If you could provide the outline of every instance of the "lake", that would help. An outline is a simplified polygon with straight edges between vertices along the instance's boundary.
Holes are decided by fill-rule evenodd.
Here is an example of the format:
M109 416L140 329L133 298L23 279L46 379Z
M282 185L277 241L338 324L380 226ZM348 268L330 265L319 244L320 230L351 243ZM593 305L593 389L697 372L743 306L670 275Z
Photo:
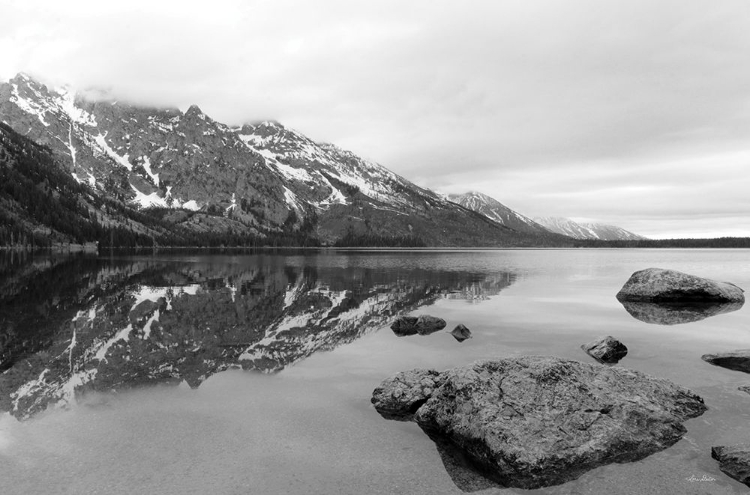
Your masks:
M614 296L634 271L650 267L669 268L750 288L750 250L571 250L353 251L329 250L259 252L251 254L78 257L3 257L0 262L0 490L4 494L131 494L451 494L462 493L436 447L415 423L384 420L369 403L373 389L390 374L414 368L444 369L481 359L541 354L594 362L579 346L606 334L621 340L630 351L617 366L638 370L685 386L705 399L709 411L685 423L688 433L674 446L637 462L599 467L568 483L536 490L489 488L475 493L609 494L744 494L748 488L724 475L710 455L711 445L750 442L750 395L737 389L750 383L750 375L702 362L701 354L750 348L750 311L747 307L694 321L674 321L658 315L637 320ZM396 315L430 314L447 320L447 329L425 336L397 337L389 327ZM448 332L462 322L474 336L460 343Z

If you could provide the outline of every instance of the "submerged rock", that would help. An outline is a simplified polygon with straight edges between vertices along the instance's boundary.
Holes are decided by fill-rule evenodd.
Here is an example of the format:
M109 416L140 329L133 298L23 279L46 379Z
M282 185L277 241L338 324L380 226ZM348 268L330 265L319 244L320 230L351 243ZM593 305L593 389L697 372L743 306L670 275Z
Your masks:
M608 336L590 342L581 346L584 351L599 362L610 364L614 364L620 361L627 354L628 350L626 346L619 341L610 336Z
M750 445L736 445L734 446L716 446L712 447L712 457L719 462L719 468L726 474L736 480L750 487Z
M391 326L391 328L397 336L404 336L417 334L422 335L427 335L445 328L446 323L443 319L429 315L421 315L417 317L411 316L404 316L397 318Z
M700 357L705 361L714 365L741 372L750 373L750 349L746 349L744 350L740 350L728 352L712 354L706 354Z
M702 320L713 316L738 310L743 306L743 302L707 302L699 303L695 302L659 303L628 301L621 300L621 303L629 314L639 320L649 324L672 325L688 323Z
M451 334L457 341L462 342L467 339L472 338L472 334L468 328L462 324L458 324L451 332Z
M411 412L420 401L413 418L430 436L456 448L468 458L475 469L499 484L508 487L534 488L559 484L576 478L590 469L609 463L635 461L668 447L678 441L686 431L681 422L702 414L706 409L702 399L689 391L672 383L634 371L552 357L529 356L481 362L430 375L434 388L429 398L410 401L401 408ZM390 401L399 394L387 391L404 383L399 375L383 382L373 396L373 404L381 414L400 409Z
M719 282L672 270L652 268L634 272L616 296L619 301L674 302L682 301L687 302L700 301L733 302L744 303L743 290L736 285L726 282Z

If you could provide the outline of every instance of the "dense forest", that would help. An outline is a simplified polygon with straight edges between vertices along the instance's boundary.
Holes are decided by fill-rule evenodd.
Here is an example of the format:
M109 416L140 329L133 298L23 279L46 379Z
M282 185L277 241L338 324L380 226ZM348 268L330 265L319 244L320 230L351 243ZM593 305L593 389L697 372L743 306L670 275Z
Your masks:
M719 238L699 239L692 238L680 239L669 239L653 240L649 239L637 240L614 240L610 241L594 240L575 240L575 247L596 248L750 248L750 237L723 237Z
M426 243L419 237L410 235L406 236L395 236L379 235L371 233L363 234L355 234L350 230L341 238L336 241L334 247L426 247Z

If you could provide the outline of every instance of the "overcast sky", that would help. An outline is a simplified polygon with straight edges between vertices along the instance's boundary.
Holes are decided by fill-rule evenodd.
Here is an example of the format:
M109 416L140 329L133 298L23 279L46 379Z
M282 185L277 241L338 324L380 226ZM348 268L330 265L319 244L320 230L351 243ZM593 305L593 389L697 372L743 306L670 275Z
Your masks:
M23 70L47 83L106 89L118 99L185 109L193 102L214 119L230 124L272 118L317 140L331 142L381 164L416 183L446 193L480 190L527 216L562 216L617 225L648 237L750 236L750 1L672 1L530 1L299 0L127 1L123 2L0 0L0 78L6 80Z

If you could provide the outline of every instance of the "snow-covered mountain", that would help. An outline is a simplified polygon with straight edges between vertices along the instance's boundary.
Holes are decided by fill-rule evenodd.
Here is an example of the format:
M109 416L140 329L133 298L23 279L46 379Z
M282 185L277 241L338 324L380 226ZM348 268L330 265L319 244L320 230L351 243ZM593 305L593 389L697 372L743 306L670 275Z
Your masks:
M578 239L615 240L641 240L646 238L616 226L597 223L578 223L567 218L559 217L539 217L534 219L535 221L551 231Z
M67 89L52 89L22 73L6 83L0 85L0 120L25 137L50 148L57 162L78 182L91 188L93 192L138 208L157 207L201 214L165 214L164 219L196 232L249 232L261 235L291 227L309 229L321 241L330 243L348 233L419 237L428 245L525 245L539 243L532 233L517 231L475 215L427 189L419 187L382 166L330 144L318 143L274 121L232 127L211 119L195 105L183 112L177 109L146 108L112 100L93 100ZM128 228L138 230L137 222L127 222ZM145 235L156 235L141 228Z
M480 213L494 221L507 226L521 232L526 232L536 234L546 234L549 232L544 227L533 220L513 210L491 197L479 192L472 191L464 194L449 194L447 198L452 201L476 212Z
M490 196L479 192L472 191L464 194L453 194L447 195L447 199L485 216L496 222L518 231L542 236L551 234L557 234L577 239L624 240L637 240L646 238L616 226L594 223L577 223L569 219L560 217L541 217L532 219L509 208Z

